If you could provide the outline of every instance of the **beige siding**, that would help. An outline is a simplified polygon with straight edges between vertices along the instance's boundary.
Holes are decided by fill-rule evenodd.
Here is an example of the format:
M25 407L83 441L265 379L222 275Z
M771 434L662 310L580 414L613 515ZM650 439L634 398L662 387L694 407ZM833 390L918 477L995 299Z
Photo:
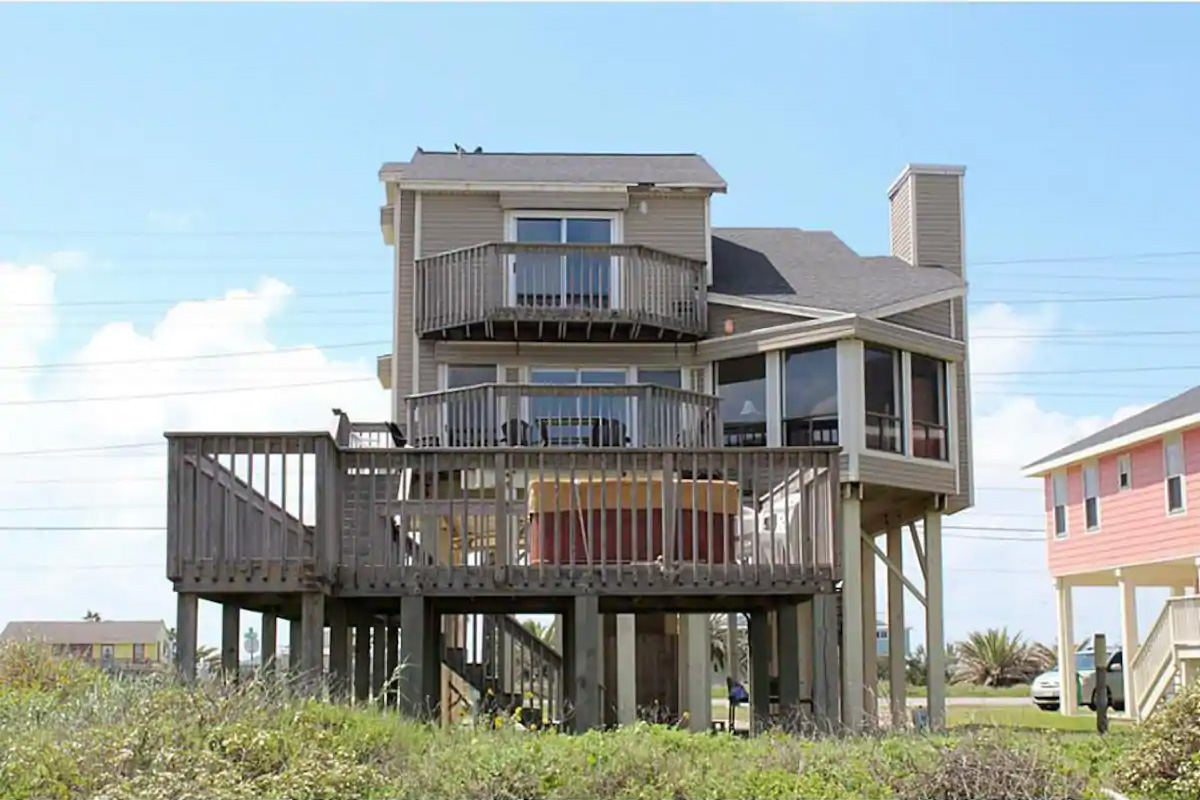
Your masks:
M552 211L565 209L580 210L625 210L629 203L628 193L623 192L502 192L498 198L502 209L541 210L548 210Z
M403 397L410 393L412 385L412 355L415 338L412 334L414 327L413 311L414 281L414 207L415 194L410 191L403 191L400 198L400 233L398 240L399 273L397 287L395 324L400 332L397 350L392 357L398 359L398 380L392 391Z
M941 266L961 275L963 269L962 224L960 184L960 176L947 175L918 174L911 177L916 223L916 255L918 266Z
M913 263L912 243L912 221L911 210L912 182L911 179L904 181L891 198L890 215L891 241L891 251L893 255L908 262Z
M629 201L630 210L625 214L624 241L630 244L641 244L670 253L703 261L706 257L705 225L704 220L705 196L671 196L652 194L631 194ZM647 203L647 214L640 213L639 204L644 199Z
M955 489L955 467L951 464L944 464L878 455L865 451L858 456L858 480L863 483L944 494L952 494Z
M944 301L909 311L883 318L886 321L901 325L921 331L948 337L952 337L951 314L951 301Z
M421 216L421 257L427 257L440 253L487 242L504 241L504 214L499 202L499 195L495 193L453 194L423 193Z
M755 310L716 304L710 304L708 310L709 334L716 337L725 336L724 325L726 319L732 319L734 324L734 335L785 324L802 322L809 318L793 315Z

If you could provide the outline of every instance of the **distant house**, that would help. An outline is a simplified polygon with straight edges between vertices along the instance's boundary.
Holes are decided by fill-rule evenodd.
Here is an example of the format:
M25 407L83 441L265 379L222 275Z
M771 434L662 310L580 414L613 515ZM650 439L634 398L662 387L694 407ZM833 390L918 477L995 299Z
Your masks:
M882 658L887 658L889 651L889 636L888 627L886 621L877 621L876 626L876 643L877 657ZM906 658L910 655L910 643L911 627L905 626L904 631L903 652Z
M163 621L114 621L14 621L9 623L0 634L0 641L35 640L49 644L57 654L73 655L107 668L135 668L170 662L171 646L168 629Z

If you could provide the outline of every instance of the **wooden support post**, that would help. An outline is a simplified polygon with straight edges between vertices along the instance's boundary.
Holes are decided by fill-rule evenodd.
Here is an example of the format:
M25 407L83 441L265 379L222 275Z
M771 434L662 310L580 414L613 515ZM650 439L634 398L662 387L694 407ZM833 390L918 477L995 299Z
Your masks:
M598 597L594 594L574 596L572 618L574 657L573 669L574 697L574 731L579 732L600 728L601 714L598 680L600 673L600 664L598 650L600 623Z
M888 627L889 696L892 728L897 731L907 727L907 684L904 600L904 584L897 574L889 570L887 589ZM889 560L902 574L903 566L903 540L902 531L897 525L887 530L887 553Z
M842 608L841 664L842 674L842 720L846 728L852 732L861 731L863 726L863 704L864 690L862 552L860 485L856 484L845 484L841 508L841 534L843 579L841 592Z
M634 724L637 720L637 682L636 627L637 617L633 614L617 614L616 619L617 704L617 722L622 725Z
M1060 693L1060 712L1064 715L1074 715L1077 709L1075 645L1073 620L1072 587L1066 578L1057 578L1055 582L1056 588L1059 637L1058 647L1059 653Z
M197 665L196 660L198 645L198 594L181 592L177 596L177 608L175 654L175 665L180 678L185 684L191 684L196 678Z
M1095 665L1095 703L1097 732L1102 735L1108 732L1108 713L1109 701L1107 665L1108 657L1105 633L1096 633L1093 637L1093 642Z
M395 708L397 704L397 686L396 681L399 664L399 627L390 616L386 628L386 675L385 700L388 707Z
M741 680L738 652L738 619L739 615L735 612L727 614L725 637L726 668L727 676L736 682Z
M346 606L342 600L329 600L327 604L327 615L330 629L329 644L329 683L331 696L336 703L348 699L350 686L350 640Z
M290 674L294 676L301 674L302 648L303 631L302 616L289 620L289 631L288 660L287 667Z
M1136 584L1131 576L1125 570L1117 569L1116 573L1119 596L1123 651L1123 665L1122 670L1124 705L1127 716L1136 722L1139 718L1138 692L1142 689L1135 684L1134 670L1130 667L1140 648L1137 619Z
M786 728L796 730L801 727L802 717L800 682L801 678L800 658L801 654L799 612L799 607L793 598L784 598L777 611L777 643L779 679L780 716Z
M770 720L770 680L771 640L769 619L767 610L753 610L749 613L748 628L750 658L751 733L756 734L764 731Z
M386 659L386 625L378 623L372 626L371 641L372 662L371 667L371 695L373 702L381 706L384 704L384 689L387 678Z
M432 603L420 594L401 597L399 656L400 665L397 683L398 704L401 710L410 717L421 720L435 718L439 695L440 671L438 663L430 661L431 648L430 641L437 642L437 632L429 607Z
M239 665L240 609L236 604L227 602L222 604L221 666L222 676L225 681L238 681Z
M277 627L278 617L276 612L262 612L261 626L262 630L262 639L260 649L260 671L263 676L274 675L276 671L277 635Z
M371 625L360 622L354 628L354 695L356 702L364 704L369 701L371 690Z
M878 626L876 595L876 558L873 535L870 538L872 547L862 547L861 560L861 586L863 610L863 706L864 720L867 725L873 726L878 723L878 640L877 636Z
M927 687L929 722L931 730L936 732L944 730L946 723L946 670L943 587L942 530L942 511L926 510L924 518L926 577L926 622L928 665Z
M813 621L813 688L816 722L824 732L838 732L842 731L841 696L842 681L839 666L839 647L837 609L838 595L815 595L810 602Z
M298 668L300 674L312 693L319 694L323 688L325 628L326 605L324 592L308 592L302 596L301 632L299 649Z

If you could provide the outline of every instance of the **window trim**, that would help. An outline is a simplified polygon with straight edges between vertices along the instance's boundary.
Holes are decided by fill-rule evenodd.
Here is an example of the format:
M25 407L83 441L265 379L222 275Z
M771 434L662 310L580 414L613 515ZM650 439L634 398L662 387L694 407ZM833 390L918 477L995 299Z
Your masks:
M863 376L862 388L863 402L864 450L874 453L880 453L909 458L911 457L911 447L905 434L908 424L904 414L908 392L905 385L904 350L892 346L864 340L862 352ZM868 350L890 353L892 357L893 375L893 404L895 408L889 421L896 422L896 436L899 450L893 450L880 447L871 447L865 436L868 417L875 416L882 418L886 416L869 410L866 404L868 389L867 385L866 362ZM880 429L881 444L884 437L884 429L881 422Z
M1182 434L1174 433L1164 437L1162 441L1162 451L1164 474L1163 484L1164 498L1164 508L1168 516L1179 516L1186 515L1188 506L1186 491L1187 487L1186 474L1186 454ZM1170 481L1174 478L1178 478L1180 487L1180 508L1172 510L1170 503ZM1168 450L1173 445L1178 445L1180 466L1180 472L1176 474L1170 474Z
M1102 523L1101 510L1100 470L1098 460L1094 459L1083 463L1081 471L1081 478L1083 493L1084 533L1095 533L1099 531ZM1095 500L1095 526L1088 526L1088 500ZM1088 471L1093 473L1095 480L1095 497L1090 497L1088 493Z
M786 446L788 423L795 421L806 421L810 423L827 422L830 418L834 423L833 432L837 440L832 444L837 447L842 440L839 393L841 388L838 376L838 348L836 342L823 342L814 344L783 348L775 352L779 365L779 374L778 387L780 420L779 441L780 446ZM803 417L792 417L787 414L787 365L790 354L827 350L831 353L834 372L834 410L832 414L814 415ZM815 446L827 446L822 444Z
M1132 457L1130 453L1125 453L1118 456L1116 460L1117 472L1117 487L1119 493L1124 492L1131 491L1133 487L1132 478ZM1123 476L1128 478L1127 484L1123 486L1121 480Z
M1051 518L1050 522L1051 532L1055 539L1066 539L1069 535L1069 475L1067 469L1054 470L1050 475L1051 487ZM1057 520L1057 511L1060 506L1063 510L1063 522L1062 531L1058 531ZM1059 498L1056 484L1061 477L1063 492L1062 503L1058 502Z
M919 353L909 352L907 356L909 361L907 380L908 385L906 395L909 399L907 408L910 412L907 424L910 431L907 452L915 459L928 462L946 464L951 462L950 423L950 363L943 359ZM914 381L911 365L913 360L918 358L934 363L938 368L938 398L942 419L940 423L923 420L918 421L915 412L911 410L911 399L914 395L913 386ZM917 455L915 445L915 431L918 424L940 427L943 434L944 457L938 458Z
M559 209L527 210L511 209L505 211L504 228L504 240L514 244L517 240L518 218L533 219L560 219L564 230L560 232L565 235L566 219L604 219L612 222L610 244L617 245L624 243L624 212L619 210L607 211ZM610 309L618 309L622 307L620 301L621 295L619 282L620 270L616 268L615 261L610 261L609 290ZM507 281L507 301L510 306L516 306L516 283L515 260L510 258L505 266Z

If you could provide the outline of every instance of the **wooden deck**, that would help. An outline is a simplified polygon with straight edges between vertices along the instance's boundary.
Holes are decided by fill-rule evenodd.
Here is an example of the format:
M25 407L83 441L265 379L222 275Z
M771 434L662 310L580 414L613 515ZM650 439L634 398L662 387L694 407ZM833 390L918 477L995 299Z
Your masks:
M421 337L452 338L588 341L592 339L659 340L695 340L707 334L707 308L705 266L702 262L635 244L548 244L491 242L429 256L416 261L416 331Z
M180 592L280 594L319 591L348 598L393 597L419 592L430 597L563 598L584 592L616 598L730 596L799 595L829 592L840 577L837 537L839 499L836 449L804 448L693 449L549 447L407 448L376 446L388 440L382 435L342 443L322 431L273 434L170 434L167 576Z

